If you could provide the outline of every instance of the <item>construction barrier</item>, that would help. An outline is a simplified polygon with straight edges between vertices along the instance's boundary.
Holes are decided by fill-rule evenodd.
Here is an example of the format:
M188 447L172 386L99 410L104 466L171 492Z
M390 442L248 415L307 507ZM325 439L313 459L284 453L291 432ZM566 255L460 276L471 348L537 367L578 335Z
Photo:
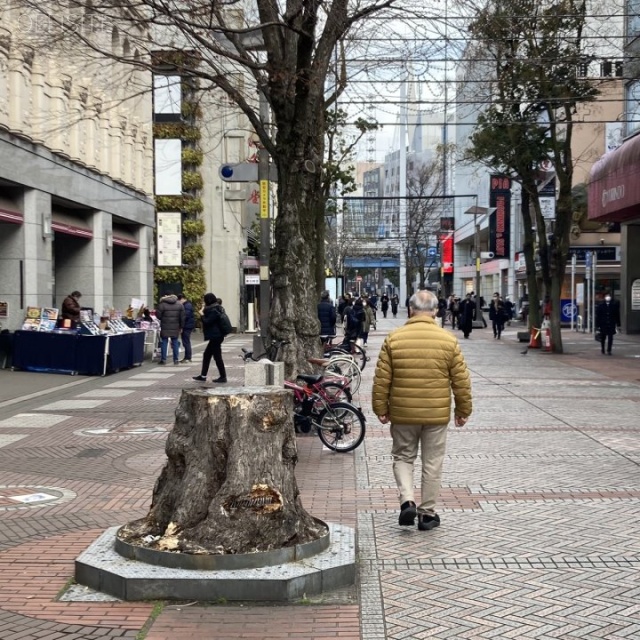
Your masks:
M540 329L535 327L531 327L530 332L530 341L527 348L534 349L540 348Z

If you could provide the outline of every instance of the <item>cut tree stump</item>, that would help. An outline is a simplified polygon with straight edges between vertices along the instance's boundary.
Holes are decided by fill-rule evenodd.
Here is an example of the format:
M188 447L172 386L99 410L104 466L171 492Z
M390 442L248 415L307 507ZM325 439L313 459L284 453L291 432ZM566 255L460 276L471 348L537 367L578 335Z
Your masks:
M275 387L240 387L203 390L183 390L176 412L175 425L166 442L167 462L155 484L150 510L145 518L129 523L120 529L118 537L128 543L164 551L198 554L242 554L269 551L313 541L327 534L326 526L306 512L301 503L294 471L298 459L293 421L292 398L289 391Z

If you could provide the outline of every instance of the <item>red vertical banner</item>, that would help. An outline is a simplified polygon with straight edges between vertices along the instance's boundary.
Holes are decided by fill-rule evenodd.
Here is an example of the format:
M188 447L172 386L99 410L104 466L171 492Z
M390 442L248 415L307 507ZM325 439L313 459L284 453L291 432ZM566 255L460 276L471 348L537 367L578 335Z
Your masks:
M508 176L494 175L490 175L489 206L494 210L491 214L489 220L489 251L494 253L494 258L509 258L510 236L510 211L511 189L511 180Z
M440 236L440 246L442 269L443 274L453 274L454 250L454 235L452 232Z

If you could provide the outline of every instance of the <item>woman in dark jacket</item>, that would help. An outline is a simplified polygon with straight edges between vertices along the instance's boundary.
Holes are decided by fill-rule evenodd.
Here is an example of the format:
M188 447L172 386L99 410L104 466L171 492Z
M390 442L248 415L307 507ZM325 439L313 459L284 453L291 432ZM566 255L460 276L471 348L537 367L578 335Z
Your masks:
M318 304L317 310L318 318L320 322L320 336L335 336L336 332L335 326L336 324L336 309L330 299L330 294L328 291L324 291L321 296L321 300Z
M217 297L211 293L204 294L204 307L200 310L203 329L204 338L208 343L203 355L202 369L200 375L192 379L205 382L212 356L219 371L219 378L212 380L215 383L227 383L225 366L222 357L221 345L224 339L224 334L220 326L220 313L225 310L217 303Z

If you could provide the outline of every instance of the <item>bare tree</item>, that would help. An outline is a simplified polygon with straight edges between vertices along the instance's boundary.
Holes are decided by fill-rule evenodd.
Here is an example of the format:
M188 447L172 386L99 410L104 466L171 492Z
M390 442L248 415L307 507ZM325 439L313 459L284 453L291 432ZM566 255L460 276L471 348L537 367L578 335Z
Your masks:
M59 28L61 41L80 42L99 57L117 55L123 62L153 70L158 51L162 51L162 60L171 62L176 73L197 78L202 92L221 90L243 111L278 170L278 209L270 264L273 295L270 316L270 330L273 336L287 339L292 343L285 353L287 376L307 367L306 358L318 350L315 299L317 275L324 266L325 203L322 184L325 149L326 109L343 90L346 78L340 77L330 96L326 93L326 77L339 43L359 22L393 7L398 0L364 0L355 4L342 0L326 4L312 0L288 0L285 4L272 0L260 0L239 4L213 3L209 0L139 0L125 5L117 0L20 0ZM137 54L115 53L101 39L84 29L73 28L62 18L65 14L90 15L115 26ZM272 116L271 127L260 117L257 92L262 93L268 102Z

